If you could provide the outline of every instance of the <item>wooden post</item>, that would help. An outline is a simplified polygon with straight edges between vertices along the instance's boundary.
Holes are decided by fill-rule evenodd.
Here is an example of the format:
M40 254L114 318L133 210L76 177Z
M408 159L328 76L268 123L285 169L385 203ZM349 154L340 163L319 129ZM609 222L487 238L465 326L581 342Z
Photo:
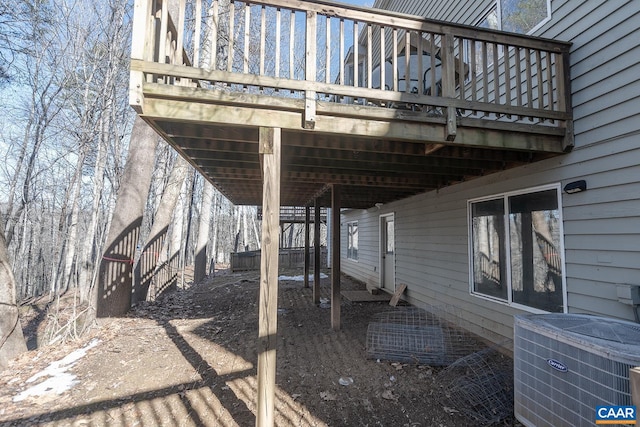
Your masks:
M259 300L259 326L257 375L258 385L256 427L274 426L276 359L277 307L278 285L278 265L279 251L278 242L280 198L281 150L281 128L260 128L259 143L260 153L263 158L263 169L264 173L263 192L262 246Z
M636 408L640 408L640 367L635 367L630 369L629 377L632 402L632 405L636 405Z
M444 44L442 52L443 56L442 65L443 70L442 71L443 97L452 99L455 98L455 66L454 39L451 34L446 34L443 40ZM445 138L447 141L451 141L455 140L457 130L456 113L456 108L450 105L447 109L447 118ZM496 66L497 69L497 62L495 62Z
M304 288L309 288L309 283L310 261L310 207L306 205L305 210L305 236L304 259Z
M567 152L572 150L574 146L574 133L571 96L570 56L568 47L563 50L559 59L556 55L556 70L558 106L559 111L567 112L569 118L565 122L565 126L566 130L563 145L563 150ZM549 109L552 109L552 105L550 105Z
M148 40L151 35L148 25L151 17L151 0L136 0L134 6L131 55L131 58L145 60L149 59L149 51L152 51L151 44L155 40ZM140 114L143 108L143 95L142 88L144 81L144 73L141 71L130 71L129 96L129 104Z
M316 71L317 49L316 43L317 25L317 13L312 11L307 11L306 26L306 45L305 68L305 78L307 82L316 83ZM308 89L305 93L305 109L303 121L303 129L314 129L316 120L316 92Z
M332 216L331 220L332 246L331 263L332 261L331 296L331 319L332 329L336 331L340 330L340 309L341 303L340 272L341 268L340 261L340 204L341 202L340 187L334 184L332 187L332 207L331 212Z
M320 199L316 197L314 211L314 274L313 297L314 304L319 304L320 300L320 277L321 257L320 234L320 214L321 208L320 203Z

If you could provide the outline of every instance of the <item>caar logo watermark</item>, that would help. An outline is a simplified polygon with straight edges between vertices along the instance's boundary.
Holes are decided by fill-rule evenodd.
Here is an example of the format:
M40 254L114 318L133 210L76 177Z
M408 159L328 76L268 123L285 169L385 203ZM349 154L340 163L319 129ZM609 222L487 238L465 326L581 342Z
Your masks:
M596 409L596 418L595 423L600 425L613 424L619 424L636 425L636 406L598 406Z

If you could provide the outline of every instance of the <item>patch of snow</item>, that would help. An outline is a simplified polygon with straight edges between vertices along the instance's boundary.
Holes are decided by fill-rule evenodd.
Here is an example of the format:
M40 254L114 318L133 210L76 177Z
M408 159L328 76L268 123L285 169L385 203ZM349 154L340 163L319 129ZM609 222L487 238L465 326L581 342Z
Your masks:
M31 383L45 377L49 377L30 387L17 395L13 398L13 402L19 402L31 396L42 396L48 394L55 394L59 395L68 390L78 383L76 376L67 372L76 362L86 355L87 351L100 343L99 339L93 339L84 347L74 351L62 359L51 363L48 367L29 378L26 382Z
M297 276L280 276L279 275L278 280L287 281L304 281L304 275L299 275ZM321 280L323 278L328 278L327 274L321 273L320 276ZM310 273L309 278L310 281L314 280L314 275Z

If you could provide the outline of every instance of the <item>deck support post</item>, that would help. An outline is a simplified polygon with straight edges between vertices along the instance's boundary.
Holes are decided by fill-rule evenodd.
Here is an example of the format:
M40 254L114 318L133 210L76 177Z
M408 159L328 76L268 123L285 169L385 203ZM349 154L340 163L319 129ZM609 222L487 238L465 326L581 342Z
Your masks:
M279 254L279 242L278 235L279 229L281 154L281 129L260 127L259 136L259 146L263 169L263 209L261 245L262 249L260 272L259 311L258 363L257 370L257 406L256 427L270 427L274 425L277 329L278 266Z
M304 258L304 288L309 288L309 283L310 261L310 206L305 206L305 235Z
M340 186L333 184L332 187L331 229L332 237L331 242L332 246L331 255L331 268L332 272L331 283L331 324L334 331L340 330L341 326L340 322L341 294L340 272L341 268L340 261L340 216L341 190Z
M321 209L320 202L320 198L315 198L314 215L314 273L313 296L313 303L317 305L320 301L320 272L321 262L320 229L320 213Z
M151 0L136 0L134 6L132 34L131 58L145 60L151 59L149 53L152 50L145 44L152 36L149 30L149 24L152 14L152 4ZM139 113L143 112L144 102L143 90L142 88L144 81L144 71L130 71L129 94L129 104Z

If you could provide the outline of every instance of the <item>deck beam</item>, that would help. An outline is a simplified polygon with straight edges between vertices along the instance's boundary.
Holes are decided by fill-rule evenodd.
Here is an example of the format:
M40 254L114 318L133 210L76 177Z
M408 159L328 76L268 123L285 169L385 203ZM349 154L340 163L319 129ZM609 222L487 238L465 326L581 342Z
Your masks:
M241 127L250 126L265 127L277 123L283 129L322 134L350 135L356 137L376 138L386 140L391 139L401 141L439 143L451 145L476 146L483 148L519 150L536 152L563 153L562 137L551 137L546 134L521 132L514 126L512 131L457 126L455 141L447 141L444 120L437 122L417 122L397 120L385 120L362 117L346 117L324 114L318 108L314 130L304 130L300 125L303 119L304 110L303 106L296 111L288 111L275 108L270 109L204 102L182 100L146 97L143 118L151 121L162 120L185 123L215 123Z

